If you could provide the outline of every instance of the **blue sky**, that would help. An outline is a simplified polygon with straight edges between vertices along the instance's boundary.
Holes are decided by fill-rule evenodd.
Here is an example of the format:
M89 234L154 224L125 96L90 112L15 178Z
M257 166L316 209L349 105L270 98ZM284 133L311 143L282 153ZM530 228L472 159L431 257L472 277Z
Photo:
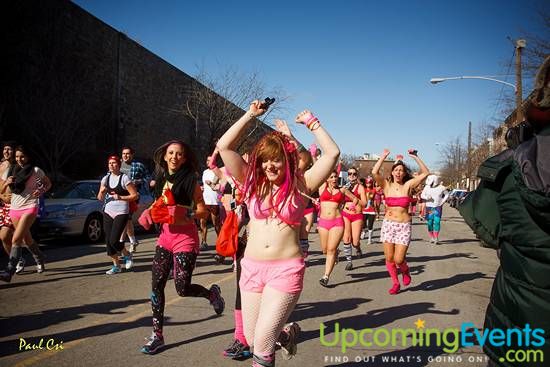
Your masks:
M258 72L268 87L281 87L292 99L287 103L288 113L277 117L292 121L295 114L306 108L315 112L345 154L380 153L385 148L389 148L393 155L403 153L410 147L415 147L428 164L434 167L439 159L437 143L444 144L458 136L466 140L468 121L472 121L474 129L481 123L500 117L501 104L499 97L502 92L513 92L512 88L494 82L479 80L457 80L435 85L429 83L429 78L467 75L492 76L515 84L514 69L508 69L514 53L512 39L539 32L542 26L535 12L546 3L538 0L489 1L479 0L372 1L368 0L314 1L129 1L77 0L76 3L103 21L124 33L181 70L193 76L198 72L197 65L203 65L209 73L215 74L229 65L244 73ZM314 141L306 128L294 127L295 134L306 146ZM523 89L526 96L530 89Z

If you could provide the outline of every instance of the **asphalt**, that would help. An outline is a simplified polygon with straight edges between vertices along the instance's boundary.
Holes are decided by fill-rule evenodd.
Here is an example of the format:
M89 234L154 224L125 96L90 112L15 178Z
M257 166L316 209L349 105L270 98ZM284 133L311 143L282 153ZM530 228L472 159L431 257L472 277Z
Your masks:
M154 252L155 237L141 238L133 269L114 276L104 275L109 266L103 244L87 245L74 240L43 246L48 260L46 273L37 274L33 266L28 266L23 274L15 276L11 283L0 284L0 366L127 366L250 366L252 360L236 361L222 357L221 352L232 341L235 280L231 264L217 265L212 258L214 235L209 231L210 249L199 256L192 281L207 286L216 283L220 285L226 302L226 312L217 317L206 299L178 297L171 280L166 286L165 335L166 349L154 356L144 355L138 351L151 331L151 313L149 302L152 257ZM305 278L305 288L290 321L298 321L302 329L299 339L298 354L287 362L277 353L277 366L486 366L487 358L478 346L459 348L453 353L446 353L454 345L452 336L482 327L491 287L498 264L495 250L483 248L453 208L445 207L440 245L428 244L426 226L416 218L413 223L413 238L407 258L412 272L413 283L396 296L390 296L387 292L391 285L385 268L382 244L367 245L363 240L364 258L354 261L355 268L349 272L344 270L344 261L337 265L330 281L330 288L322 288L317 281L323 275L324 261L316 232L310 235L311 251ZM411 329L417 338L414 346L413 336L396 340L397 345L385 344L386 336L399 329ZM378 239L380 222L375 222L375 239ZM320 335L322 328L325 342L334 346L322 345ZM24 350L23 341L29 347L35 346L35 350ZM342 332L346 335L347 343L342 343ZM7 259L3 256L0 265L4 266Z

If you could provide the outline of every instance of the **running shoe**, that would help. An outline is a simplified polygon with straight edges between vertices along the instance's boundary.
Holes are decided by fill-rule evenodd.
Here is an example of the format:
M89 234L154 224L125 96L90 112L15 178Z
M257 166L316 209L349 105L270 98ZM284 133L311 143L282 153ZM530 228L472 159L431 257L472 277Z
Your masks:
M208 249L208 245L207 243L203 241L204 242L201 242L200 246L200 250L203 251L209 250Z
M128 254L130 255L124 257L125 263L125 269L128 270L132 268L133 264L133 258L132 254Z
M141 348L141 352L145 354L154 354L158 352L165 344L164 345L164 340L162 335L158 335L153 332L151 336L145 340L149 341Z
M356 257L360 259L361 257L362 259L363 254L361 249L362 248L358 247L356 249Z
M219 286L215 284L211 286L210 291L211 292L210 299L210 303L213 307L217 315L219 315L223 313L225 305L225 301L221 295L221 290Z
M25 268L26 260L22 257L21 257L16 266L15 274L20 274L24 269Z
M106 272L107 275L112 275L116 274L121 273L121 270L119 266L117 266L113 265L111 269Z
M236 338L231 345L226 349L224 350L223 355L230 358L238 360L245 359L249 358L251 356L250 347L247 345L245 345L238 340Z
M360 239L362 240L366 239L367 235L366 231L364 230L363 230L360 235Z
M284 344L278 341L277 343L281 348L283 359L288 360L292 358L296 354L297 350L297 339L301 329L297 322L291 322L283 328L282 332L286 334L287 338L286 342Z
M218 254L216 254L215 256L214 254L214 259L216 263L216 264L220 265L224 263L225 257Z
M44 272L45 270L45 266L43 262L41 263L37 263L36 268L37 269L37 273L39 273L39 274Z
M137 252L137 248L139 244L139 241L136 240L135 242L131 242L129 248L129 252L132 253Z
M319 281L320 284L324 287L328 287L328 285L329 277L325 275L325 276L322 277Z
M353 265L351 261L348 261L345 268L346 271L349 271L353 269Z

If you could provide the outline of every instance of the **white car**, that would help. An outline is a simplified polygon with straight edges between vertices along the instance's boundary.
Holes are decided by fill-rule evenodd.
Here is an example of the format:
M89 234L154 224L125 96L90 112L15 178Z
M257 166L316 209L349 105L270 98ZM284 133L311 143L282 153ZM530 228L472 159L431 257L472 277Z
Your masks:
M83 239L89 242L97 242L103 238L103 202L96 199L100 184L100 180L82 180L73 183L63 189L55 192L45 199L45 208L38 224L38 235L42 238L77 235L81 235ZM153 201L151 194L145 189L141 189L138 212L134 213L132 218L137 229L141 227L136 223L139 216L144 209L150 206Z

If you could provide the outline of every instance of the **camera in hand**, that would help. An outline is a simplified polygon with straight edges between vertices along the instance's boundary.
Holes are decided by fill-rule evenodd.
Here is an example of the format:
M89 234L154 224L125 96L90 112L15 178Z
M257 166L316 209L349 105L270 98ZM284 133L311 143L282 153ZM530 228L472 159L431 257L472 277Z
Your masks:
M269 108L269 106L275 102L275 98L272 98L268 97L264 99L264 102L262 102L261 107L265 109Z

